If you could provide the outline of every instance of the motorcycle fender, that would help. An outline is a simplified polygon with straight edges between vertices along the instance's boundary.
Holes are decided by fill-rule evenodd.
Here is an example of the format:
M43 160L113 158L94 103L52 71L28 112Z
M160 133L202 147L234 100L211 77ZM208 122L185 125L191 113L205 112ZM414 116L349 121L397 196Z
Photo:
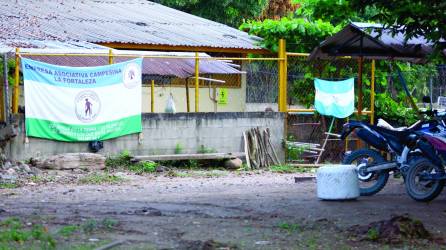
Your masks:
M433 163L437 165L441 165L441 159L437 156L436 151L429 142L423 140L419 140L417 144L418 148L420 149L424 156L425 156L430 159Z
M383 139L378 137L370 131L366 129L361 128L356 130L356 134L357 136L368 144L378 149L385 151L387 150L387 143Z

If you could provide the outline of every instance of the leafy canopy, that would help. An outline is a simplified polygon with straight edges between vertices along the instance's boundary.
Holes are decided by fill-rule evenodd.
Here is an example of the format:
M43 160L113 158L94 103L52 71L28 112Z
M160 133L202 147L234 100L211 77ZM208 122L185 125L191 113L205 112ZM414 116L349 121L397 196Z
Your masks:
M275 20L267 19L263 21L250 21L242 24L240 28L244 30L248 30L250 34L253 34L264 38L260 45L273 51L277 51L278 40L282 38L288 42L288 51L303 52L308 52L316 46L327 37L335 33L340 30L341 26L333 26L331 23L318 20L311 22L303 18L291 18L285 17L279 20Z
M402 29L406 33L407 37L405 38L411 38L419 36L423 36L433 42L438 42L442 38L446 38L446 2L443 0L400 0L396 1L382 0L349 0L350 4L353 9L357 9L363 14L368 8L372 8L376 9L376 13L374 19L388 26L394 26L398 29Z
M269 0L220 0L216 1L202 0L156 0L155 2L195 15L234 27L238 27L245 20L255 18L261 15L262 11L266 6Z

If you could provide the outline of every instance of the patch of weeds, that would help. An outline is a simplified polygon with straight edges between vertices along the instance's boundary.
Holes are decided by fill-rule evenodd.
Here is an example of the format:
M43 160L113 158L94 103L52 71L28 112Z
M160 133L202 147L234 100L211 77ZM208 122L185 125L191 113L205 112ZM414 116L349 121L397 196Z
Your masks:
M183 146L179 143L177 143L175 147L174 153L177 154L182 154L183 150Z
M87 220L86 222L81 225L81 227L84 233L89 234L93 233L93 232L101 230L105 230L109 231L115 229L119 224L118 220L107 218L106 218L101 221L99 221L92 219Z
M276 166L272 166L268 169L272 172L283 173L313 173L315 169L309 168L296 167L289 165L274 165Z
M202 176L211 178L214 177L218 177L227 176L228 174L228 172L227 171L217 170L213 170L209 171L205 171L200 173Z
M116 156L112 156L108 157L107 158L105 162L106 167L109 168L114 169L125 168L132 165L131 159L133 158L128 150L125 150L120 153L120 154Z
M197 153L200 154L212 153L216 153L217 151L215 149L206 147L203 145L202 145L197 149Z
M118 226L119 222L117 220L109 218L104 218L106 219L103 219L101 223L103 228L109 230L114 229Z
M200 167L200 165L198 161L199 160L188 160L187 163L186 162L188 168L191 169L196 169Z
M278 226L280 229L285 231L289 234L291 234L299 230L300 230L300 226L297 224L284 223L280 223Z
M44 176L34 175L36 176L32 176L28 179L31 181L35 183L43 183L54 182L56 180L55 176Z
M107 158L105 163L107 168L110 170L117 169L121 169L128 170L134 172L138 174L146 173L155 172L157 164L158 163L147 161L149 162L138 162L136 163L132 162L132 156L129 151L126 150L122 152L117 156Z
M19 187L20 186L16 183L10 182L1 182L0 185L0 189L14 189Z
M303 154L305 150L310 148L309 146L305 145L300 146L293 143L293 141L296 139L292 136L288 136L287 140L284 141L286 151L287 159L288 161L292 161L303 162L302 155Z
M375 241L379 239L379 233L377 229L375 228L370 228L367 232L367 239L373 241Z
M68 237L75 233L76 232L80 230L79 226L73 225L68 225L66 226L65 226L60 229L59 230L57 234L60 235L64 237Z
M317 241L317 238L313 236L309 238L308 239L306 242L306 247L309 249L314 250L319 249L319 245Z
M156 171L157 163L149 161L150 162L139 162L128 167L129 170L136 173L137 174L147 173L151 173Z
M176 171L174 170L169 170L166 174L166 176L171 177L178 177L180 178L191 177L191 174L187 172Z
M99 247L107 244L111 242L108 240L102 240L104 241L92 242L84 243L77 245L73 245L69 246L69 249L72 250L89 250L96 249Z
M236 170L239 171L250 171L253 170L249 167L248 166L246 163L242 163L242 166L238 169Z
M12 217L0 222L0 249L15 249L20 247L27 249L32 249L40 247L42 249L55 249L56 245L56 241L53 236L48 233L48 229L42 225L37 225L26 226L22 223L20 219Z
M103 183L112 184L118 184L123 182L126 180L122 177L106 173L94 173L84 177L79 180L79 183L84 184L105 184Z

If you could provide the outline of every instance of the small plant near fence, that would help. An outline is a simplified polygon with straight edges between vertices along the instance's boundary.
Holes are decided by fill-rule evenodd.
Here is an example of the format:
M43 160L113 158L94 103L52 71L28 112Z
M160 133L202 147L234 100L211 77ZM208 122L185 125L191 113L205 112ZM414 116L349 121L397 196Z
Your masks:
M139 174L155 172L158 165L157 163L149 161L145 162L132 162L132 157L129 151L125 150L118 155L116 156L112 156L107 158L105 163L107 168L110 170L120 169L123 170L128 170L136 173Z
M303 163L304 161L303 157L302 157L305 152L305 151L310 149L310 146L303 144L305 145L296 145L296 143L293 136L288 136L288 139L284 141L285 145L286 152L287 158L287 162L292 162Z

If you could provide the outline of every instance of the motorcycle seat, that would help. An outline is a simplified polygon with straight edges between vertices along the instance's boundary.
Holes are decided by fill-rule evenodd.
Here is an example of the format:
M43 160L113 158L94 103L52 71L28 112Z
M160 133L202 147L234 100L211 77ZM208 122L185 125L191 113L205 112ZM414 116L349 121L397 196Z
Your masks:
M394 127L386 121L384 119L380 118L378 121L377 126L380 127L395 131L402 131L409 130L413 128L418 125L421 121L418 121L413 124L409 127L404 126L402 127Z

